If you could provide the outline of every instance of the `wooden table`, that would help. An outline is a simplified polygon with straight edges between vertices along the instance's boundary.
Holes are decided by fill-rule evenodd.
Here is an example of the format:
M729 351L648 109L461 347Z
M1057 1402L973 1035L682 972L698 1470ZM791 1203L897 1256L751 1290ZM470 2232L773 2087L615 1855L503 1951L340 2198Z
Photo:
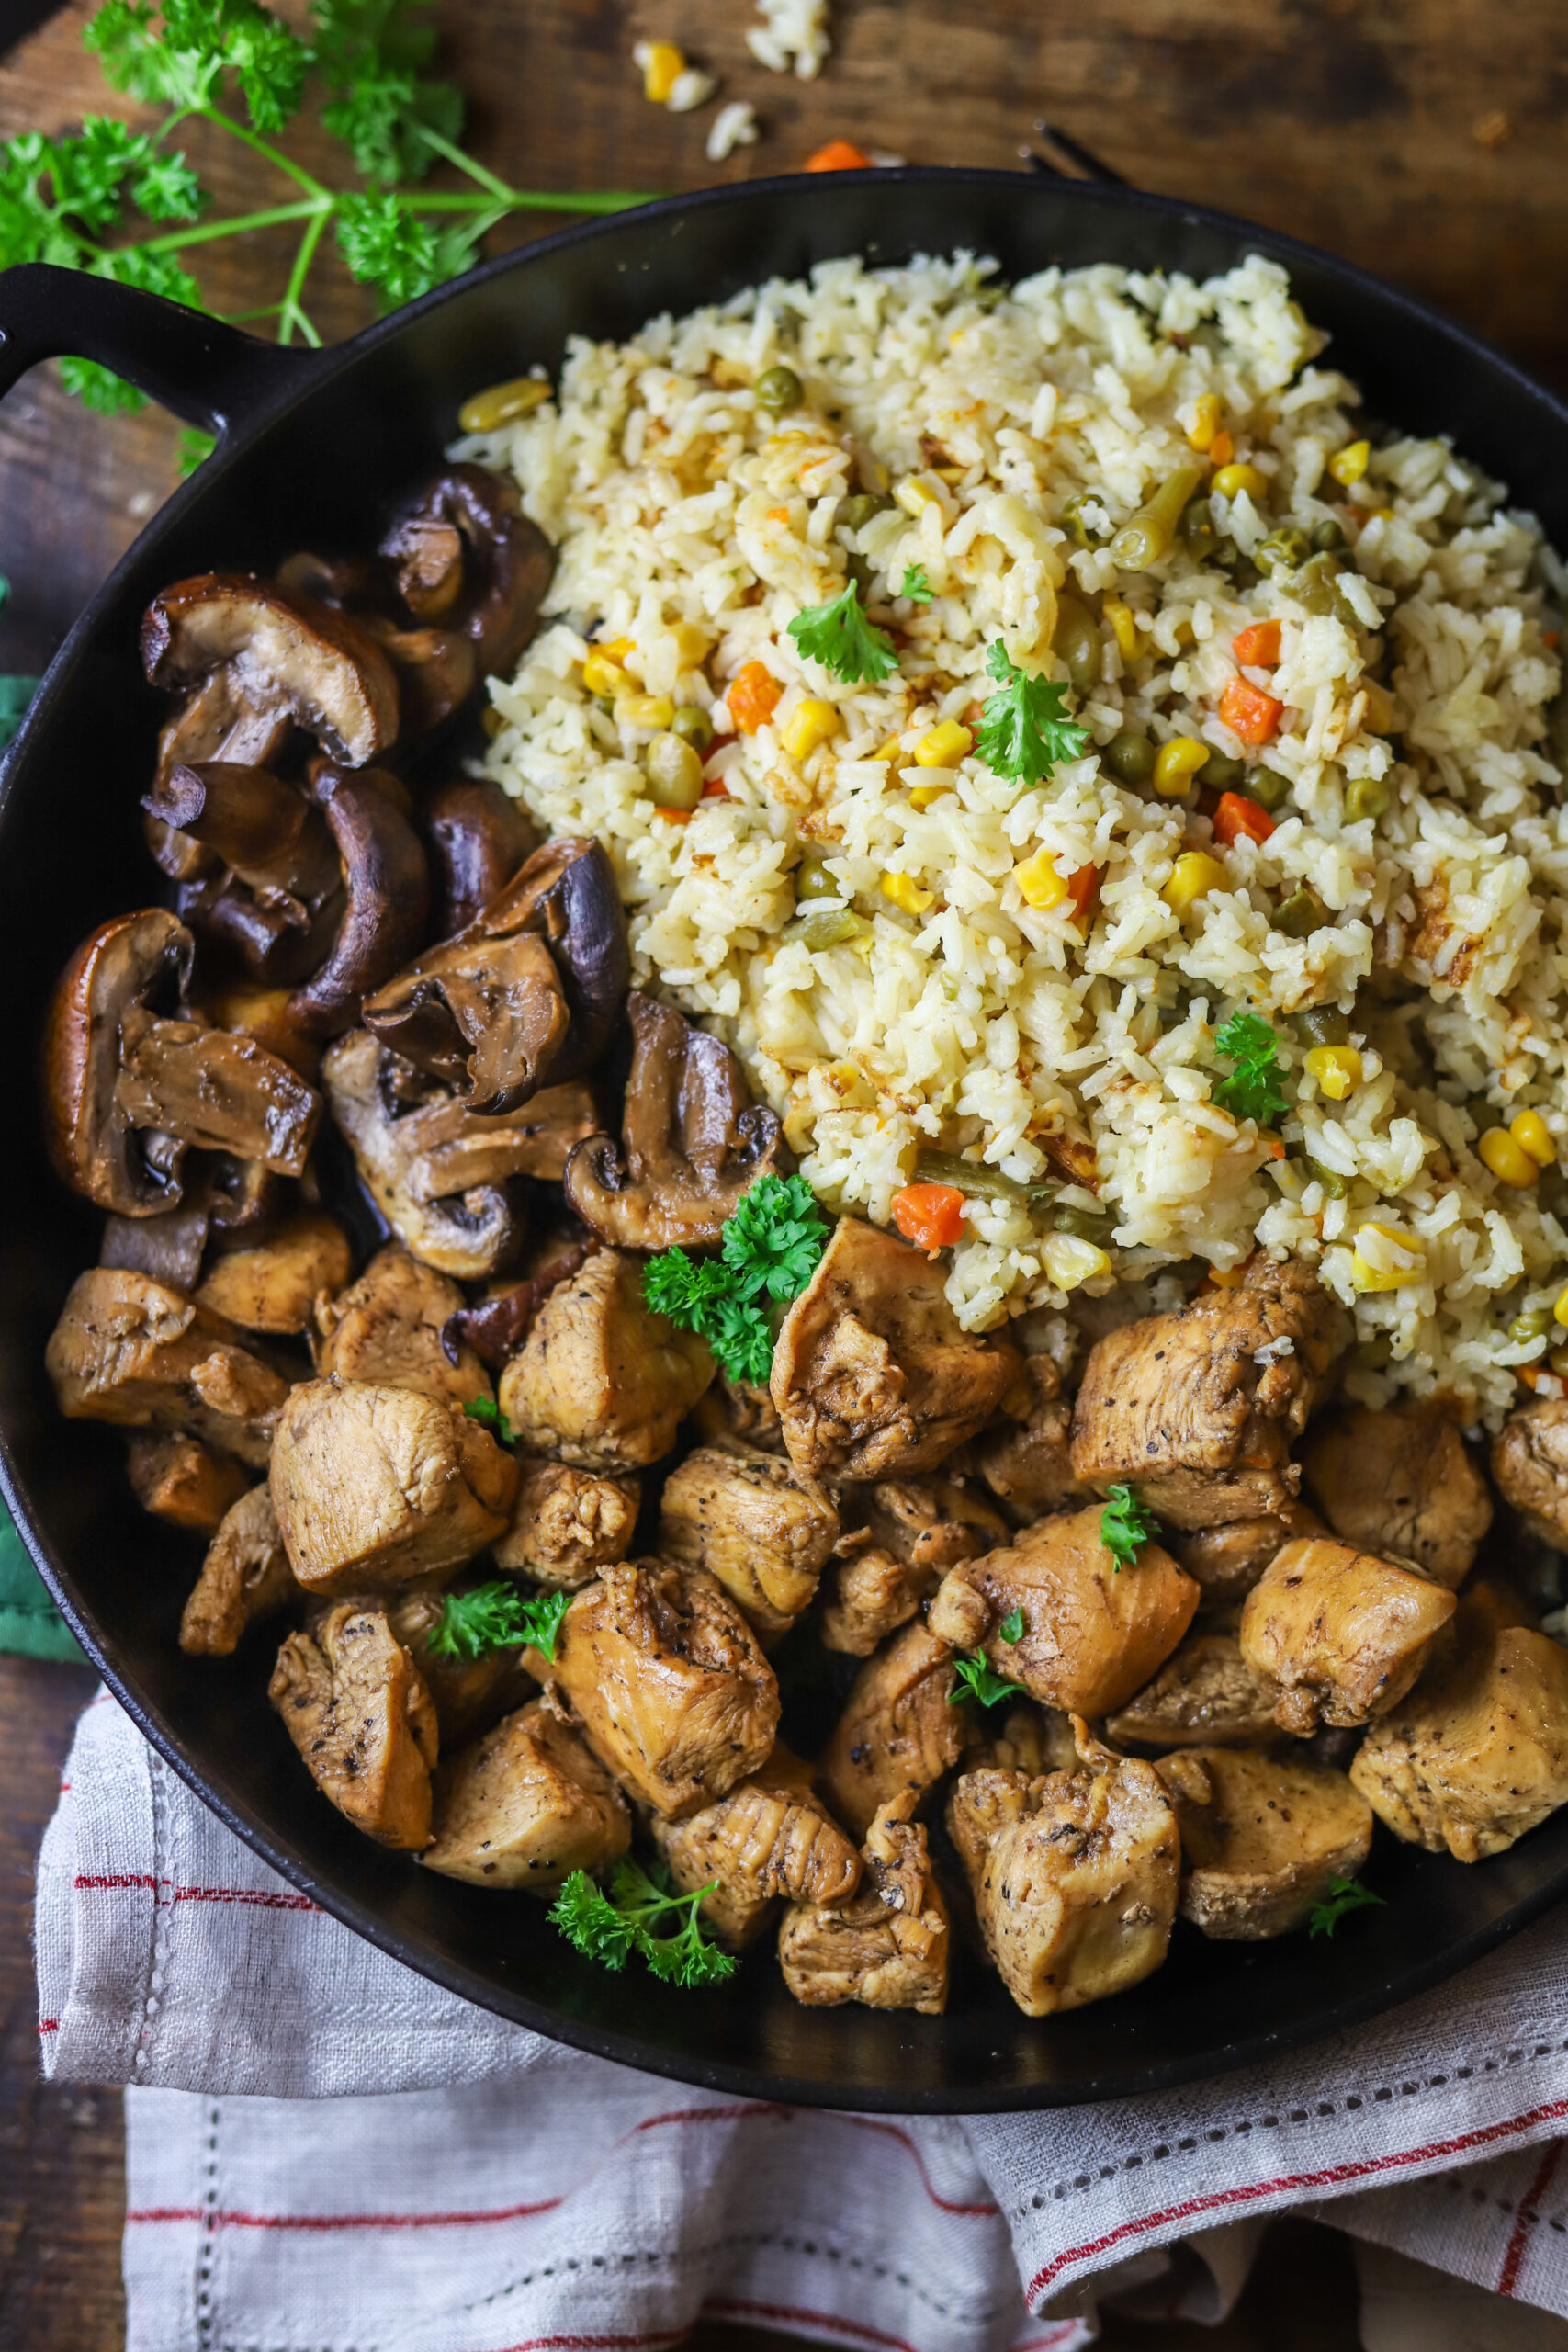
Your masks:
M473 151L512 179L546 187L680 188L787 169L832 135L925 161L1011 167L1037 117L1052 119L1143 187L1203 200L1337 249L1437 301L1554 381L1568 388L1568 14L1558 1L1415 0L836 0L834 57L813 85L768 75L744 51L745 0L446 0L444 67L471 93ZM105 2352L120 2342L118 2100L111 2095L38 2086L27 1920L31 1861L86 1679L79 1670L0 1662L0 2350ZM0 671L41 668L87 596L176 480L175 427L157 413L100 421L68 401L45 370L0 407L0 566L15 591L0 620ZM1354 2302L1342 2242L1298 2224L1279 2240L1272 2267L1227 2331L1129 2330L1106 2343L1207 2352L1301 2352L1349 2343ZM72 127L85 110L139 116L106 89L78 40L89 8L77 0L0 62L0 133ZM715 169L702 153L709 113L677 118L643 101L629 51L638 36L671 36L759 109L764 139ZM272 232L216 250L203 281L216 308L238 311L276 293L284 250ZM268 202L268 186L197 130L189 149L226 209ZM312 308L326 334L348 333L369 315L369 300L328 263ZM303 150L311 164L328 164L319 135Z

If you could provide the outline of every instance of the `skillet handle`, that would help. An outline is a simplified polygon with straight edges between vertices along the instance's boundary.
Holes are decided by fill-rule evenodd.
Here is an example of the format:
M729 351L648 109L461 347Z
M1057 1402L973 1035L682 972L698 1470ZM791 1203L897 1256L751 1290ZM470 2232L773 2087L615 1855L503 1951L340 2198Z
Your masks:
M312 369L314 354L269 344L168 299L62 266L31 263L0 272L0 397L43 359L68 354L102 363L185 422L220 434L243 423L288 390L300 386Z

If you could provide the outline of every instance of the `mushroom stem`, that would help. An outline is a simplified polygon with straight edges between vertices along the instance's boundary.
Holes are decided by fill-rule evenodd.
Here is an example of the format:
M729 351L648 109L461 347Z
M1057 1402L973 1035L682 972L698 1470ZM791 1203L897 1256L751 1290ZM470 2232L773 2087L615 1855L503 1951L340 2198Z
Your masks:
M255 889L283 891L308 903L326 897L338 886L338 864L325 823L300 794L260 767L217 761L199 764L178 764L142 798L146 811L216 852L242 881Z

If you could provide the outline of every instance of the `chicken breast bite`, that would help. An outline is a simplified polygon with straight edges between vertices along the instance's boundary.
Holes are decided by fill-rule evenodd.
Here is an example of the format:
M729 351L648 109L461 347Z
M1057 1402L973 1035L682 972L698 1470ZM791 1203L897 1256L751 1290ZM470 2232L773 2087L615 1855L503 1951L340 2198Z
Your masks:
M1092 1490L1074 1475L1071 1455L1073 1404L1062 1392L1061 1374L1050 1356L1041 1353L1025 1357L1021 1378L1002 1403L1008 1419L976 1441L972 1458L982 1478L1005 1507L1014 1526L1026 1526L1040 1517L1089 1499Z
M912 1618L950 1566L1008 1541L1009 1525L976 1487L947 1477L889 1480L840 1491L840 1509L852 1531L840 1544L840 1556L825 1574L819 1634L826 1647L852 1655L866 1657L886 1635Z
M678 1425L716 1377L716 1361L705 1342L649 1309L642 1295L642 1264L622 1252L602 1249L548 1295L520 1351L509 1360L500 1381L499 1401L526 1450L596 1469L636 1468L660 1459L672 1449Z
M400 1585L455 1570L505 1531L517 1481L516 1462L459 1408L399 1386L329 1380L302 1384L292 1392L279 1421L269 1476L273 1503L296 1577L308 1592L334 1594Z
M812 1768L780 1741L764 1765L713 1804L678 1823L649 1816L649 1831L677 1888L688 1894L711 1883L715 1890L698 1905L703 1917L727 1945L739 1950L765 1930L780 1895L799 1903L835 1906L854 1894L863 1871L859 1851L814 1792Z
M252 1478L234 1456L215 1453L186 1431L133 1436L129 1442L127 1466L132 1490L143 1510L175 1526L197 1532L213 1534L231 1505L247 1490Z
M960 1759L966 1737L965 1710L955 1702L952 1647L919 1622L906 1627L864 1664L854 1680L842 1713L818 1759L818 1779L836 1816L863 1838L881 1806L906 1793L919 1796Z
M1452 1591L1461 1586L1493 1521L1493 1504L1485 1478L1449 1414L1438 1405L1420 1403L1385 1411L1353 1406L1309 1437L1301 1455L1304 1476L1335 1534L1363 1550L1409 1559Z
M960 1776L946 1807L949 1832L965 1865L987 1951L1017 2006L1028 2016L1043 2017L1126 1991L1163 1964L1178 1905L1180 1847L1174 1809L1152 1764L1114 1757L1086 1736L1083 1744L1099 1769L1055 1772L1042 1778L989 1767Z
M1533 1627L1507 1623L1484 1588L1461 1601L1453 1657L1370 1730L1351 1765L1350 1778L1382 1820L1403 1839L1470 1863L1502 1852L1568 1800L1568 1651Z
M1071 1458L1074 1476L1101 1495L1116 1483L1134 1483L1140 1498L1160 1520L1179 1528L1199 1529L1283 1511L1297 1491L1301 1473L1288 1459L1350 1333L1348 1317L1306 1266L1256 1261L1239 1287L1206 1290L1184 1309L1138 1321L1107 1334L1091 1351L1075 1408Z
M1073 1719L1063 1710L1041 1707L1033 1702L1019 1701L998 1722L996 1709L975 1713L962 1763L965 1772L989 1767L1018 1771L1032 1779L1060 1770L1077 1770L1079 1767L1078 1751L1072 1726Z
M1240 1624L1241 1655L1252 1670L1280 1687L1274 1717L1280 1729L1305 1737L1321 1723L1338 1727L1356 1727L1391 1710L1411 1687L1455 1609L1454 1596L1418 1568L1359 1551L1353 1544L1308 1537L1284 1546L1246 1599Z
M945 1270L896 1238L855 1217L840 1218L809 1285L790 1308L776 1342L770 1386L790 1458L811 1479L868 1479L932 1468L990 1418L1022 1368L1018 1351L1008 1341L964 1333L944 1295Z
M47 1347L46 1364L62 1414L132 1427L186 1430L256 1468L265 1467L276 1418L290 1384L245 1349L232 1326L152 1278L130 1270L93 1268L77 1277Z
M1179 1913L1212 1939L1255 1941L1291 1932L1305 1924L1314 1906L1327 1897L1335 1880L1354 1878L1367 1858L1372 1833L1372 1811L1344 1774L1308 1760L1216 1747L1190 1748L1156 1765L1171 1793L1179 1823L1182 1864Z
M338 1293L350 1278L352 1256L347 1237L334 1217L314 1211L285 1224L267 1239L218 1256L195 1294L198 1304L245 1329L276 1334L298 1333L307 1329L319 1299Z
M502 1720L475 1743L439 1765L434 1789L434 1838L419 1857L424 1867L473 1884L552 1895L575 1869L592 1872L626 1853L631 1838L631 1814L618 1787L577 1730L545 1699L537 1699Z
M267 1692L320 1790L352 1823L380 1844L404 1850L421 1850L429 1841L432 1805L431 1771L437 1756L437 1728L427 1690L379 1608L343 1604L329 1611L312 1633L294 1633L282 1644Z
M930 1630L959 1649L982 1651L996 1671L1046 1704L1094 1716L1122 1705L1142 1688L1181 1640L1198 1606L1199 1589L1157 1543L1146 1544L1134 1566L1121 1568L1100 1539L1101 1507L1098 1505L1041 1521L1008 1546L957 1567L945 1578L930 1610ZM1007 1641L1000 1627L1014 1613L1022 1614L1023 1629L1016 1642Z
M1187 1635L1154 1679L1108 1719L1106 1730L1112 1741L1158 1747L1267 1744L1276 1734L1274 1712L1279 1686L1258 1676L1244 1659L1238 1638L1233 1634L1201 1632Z
M784 1448L782 1428L768 1388L733 1380L721 1373L693 1409L694 1428L704 1442L713 1443L730 1437L767 1453L783 1455Z
M492 1548L496 1565L511 1572L523 1572L550 1590L575 1590L589 1583L600 1568L622 1561L632 1548L640 1502L640 1488L636 1477L616 1477L537 1458L525 1458L519 1464L519 1481L510 1525Z
M865 1835L861 1891L840 1904L793 1905L781 1924L778 1949L784 1982L797 2001L808 2006L860 2005L939 2015L946 2007L949 1941L947 1909L929 1863L926 1829L908 1818L918 1799L911 1791L880 1806Z
M492 1395L491 1383L474 1350L459 1343L456 1363L449 1359L442 1341L443 1326L467 1304L459 1285L393 1243L378 1251L352 1287L318 1307L316 1363L319 1375L405 1388L438 1400L462 1404Z
M1170 1554L1199 1586L1204 1608L1221 1608L1243 1600L1284 1544L1297 1537L1326 1534L1328 1531L1314 1511L1299 1501L1288 1503L1280 1514L1240 1520L1197 1531L1166 1530L1165 1540Z
M304 1597L291 1569L266 1483L247 1491L226 1513L207 1551L199 1578L185 1605L178 1644L186 1655L231 1656L248 1627Z
M657 1560L612 1565L577 1594L560 1623L552 1662L532 1648L525 1654L529 1670L562 1698L595 1750L631 1793L666 1817L678 1820L721 1796L764 1763L774 1743L781 1711L776 1679L744 1618L713 1577Z
M1490 1470L1499 1491L1518 1514L1529 1532L1558 1551L1568 1551L1568 1401L1533 1401L1510 1415L1492 1444Z
M821 1571L840 1536L839 1512L819 1488L805 1487L789 1462L754 1449L728 1442L694 1451L671 1474L663 1489L659 1536L660 1555L713 1575L759 1634L776 1634L786 1629L815 1598Z

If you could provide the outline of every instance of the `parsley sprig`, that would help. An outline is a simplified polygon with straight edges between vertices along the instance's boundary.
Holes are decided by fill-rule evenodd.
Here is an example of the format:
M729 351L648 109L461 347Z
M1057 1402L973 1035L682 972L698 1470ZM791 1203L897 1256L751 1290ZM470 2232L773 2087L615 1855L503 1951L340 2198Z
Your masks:
M788 632L803 655L817 662L844 683L862 684L883 681L897 669L897 656L889 636L870 623L861 606L858 584L852 579L840 596L821 605L803 610L788 624Z
M999 638L987 650L987 669L998 686L984 704L976 734L979 754L997 776L1031 787L1044 782L1058 765L1080 757L1090 741L1090 729L1067 720L1064 688L1061 683L1026 675L1012 663Z
M1266 1125L1284 1116L1291 1105L1280 1090L1281 1074L1277 1058L1277 1037L1269 1025L1257 1015L1240 1011L1232 1013L1214 1035L1214 1049L1234 1065L1233 1070L1212 1088L1213 1102L1234 1114Z
M1122 1567L1135 1566L1145 1545L1156 1539L1160 1532L1157 1521L1150 1515L1129 1485L1114 1484L1108 1490L1108 1498L1100 1516L1100 1529L1101 1544L1113 1555L1113 1575Z
M704 1896L715 1891L713 1883L686 1895L671 1890L668 1873L660 1865L651 1874L628 1857L616 1863L607 1893L580 1869L565 1880L548 1917L581 1952L616 1973L636 1951L659 1979L688 1988L722 1983L734 1973L737 1961L703 1937L697 1909ZM682 1927L673 1934L655 1935L652 1923L671 1914L683 1915Z
M987 1709L1013 1698L1022 1698L1028 1695L1021 1686L997 1674L983 1656L965 1656L961 1654L953 1660L956 1686L949 1695L948 1704L974 1703Z
M278 342L321 343L304 298L329 228L351 276L399 303L471 266L490 229L516 211L605 212L643 199L621 192L572 195L513 187L462 150L463 96L426 72L437 36L425 0L312 0L309 26L299 34L256 0L106 0L83 34L110 86L164 111L146 130L96 115L58 137L29 131L0 142L0 267L43 260L207 308L186 258L218 239L286 227L298 238L279 299L244 314L245 322L273 321ZM242 213L212 218L212 198L171 135L191 120L215 125L282 177L281 199ZM369 187L331 187L275 142L310 96L322 100L321 121ZM101 413L141 407L144 396L101 366L74 357L61 363L66 387ZM433 189L421 185L436 164L449 165L468 185ZM211 435L187 434L186 457L197 460L211 448Z
M1340 1919L1351 1912L1368 1906L1386 1907L1385 1900L1354 1878L1337 1877L1331 1881L1328 1896L1314 1906L1309 1916L1309 1935L1313 1939L1321 1935L1332 1937Z
M481 1395L467 1401L463 1408L465 1416L473 1419L486 1429L503 1446L513 1446L517 1441L517 1431L494 1398Z
M434 1657L466 1661L476 1660L497 1649L533 1645L553 1663L560 1624L573 1599L571 1592L557 1591L526 1600L513 1583L497 1578L461 1593L447 1592L443 1599L441 1614L425 1645Z
M719 1260L694 1261L677 1246L652 1257L644 1272L644 1295L648 1306L705 1340L729 1377L758 1386L768 1381L774 1346L773 1306L794 1299L809 1283L826 1243L829 1227L804 1178L766 1176L742 1195L724 1229Z
M924 567L917 565L906 568L898 591L899 595L912 602L923 605L931 601L932 594Z

